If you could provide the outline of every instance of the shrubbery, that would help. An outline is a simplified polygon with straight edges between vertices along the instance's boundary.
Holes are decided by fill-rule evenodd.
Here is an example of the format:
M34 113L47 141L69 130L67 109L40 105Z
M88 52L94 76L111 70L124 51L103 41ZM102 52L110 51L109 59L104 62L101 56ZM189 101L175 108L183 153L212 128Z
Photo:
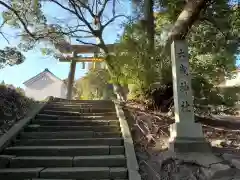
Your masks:
M10 128L14 123L25 116L29 108L34 101L24 96L22 92L18 91L18 89L13 89L9 88L4 85L0 85L0 134L4 132Z

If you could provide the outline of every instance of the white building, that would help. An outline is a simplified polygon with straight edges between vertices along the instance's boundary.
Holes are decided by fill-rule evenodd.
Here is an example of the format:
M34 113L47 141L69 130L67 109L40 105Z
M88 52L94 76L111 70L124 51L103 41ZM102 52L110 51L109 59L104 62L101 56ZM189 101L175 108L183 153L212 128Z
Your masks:
M47 69L44 70L44 71L31 78L23 83L25 86L25 95L36 100L43 100L49 96L51 96L61 98L66 98L67 92L67 84L62 80L56 76Z

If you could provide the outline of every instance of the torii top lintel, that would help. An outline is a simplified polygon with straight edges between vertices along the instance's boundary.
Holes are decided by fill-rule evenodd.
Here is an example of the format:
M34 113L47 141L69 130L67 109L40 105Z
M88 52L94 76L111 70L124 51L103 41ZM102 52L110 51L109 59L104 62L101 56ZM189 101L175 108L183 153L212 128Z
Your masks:
M55 47L62 53L70 54L70 53L74 52L78 54L91 53L98 53L100 52L100 48L96 46L92 45L71 45L67 43L63 43L59 44L56 44ZM109 44L107 45L106 45L109 51L109 52L113 52L114 50L115 44Z

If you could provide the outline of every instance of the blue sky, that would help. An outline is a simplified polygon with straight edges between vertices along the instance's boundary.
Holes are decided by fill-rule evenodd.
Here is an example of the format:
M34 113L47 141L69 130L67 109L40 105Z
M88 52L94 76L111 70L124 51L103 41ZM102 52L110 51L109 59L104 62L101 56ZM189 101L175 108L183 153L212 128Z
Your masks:
M19 87L24 87L22 83L32 77L44 70L46 67L53 73L60 78L63 79L67 78L69 72L69 68L70 64L68 63L59 62L55 59L51 57L47 56L43 56L41 52L37 46L35 49L23 54L27 57L26 58L25 62L19 65L10 67L6 67L0 70L0 83L3 79L7 84L12 84ZM107 43L114 43L117 38L117 33L121 33L121 29L118 24L114 23L105 30L104 34L104 38ZM50 21L54 16L59 18L69 16L57 7L52 5L47 5L44 9L45 14L47 14L47 17ZM12 28L4 27L4 32L6 32L10 35L7 36L10 42L10 45L0 35L0 48L4 48L5 46L16 46L18 42L14 36L15 32ZM132 13L131 12L131 4L126 3L130 1L125 1L125 3L118 7L118 10L128 14ZM82 69L82 64L78 63L76 68L76 72L75 79L82 77L86 72L86 70ZM237 65L240 65L240 57L238 57ZM0 5L0 12L2 11L2 7ZM0 22L2 21L0 18Z
M69 68L70 64L69 63L59 62L55 59L51 57L47 56L43 56L39 48L37 46L35 49L27 52L28 53L23 53L26 58L25 62L19 65L10 67L9 66L2 69L0 69L0 83L3 79L7 84L12 84L18 87L24 87L23 82L34 76L42 71L47 68L53 73L60 78L63 79L67 78L69 72ZM112 25L106 28L103 35L105 42L110 43L114 43L117 38L117 33L121 33L121 29L119 24L113 23ZM49 5L44 7L44 11L47 15L47 19L51 20L52 17L56 17L58 18L67 16L67 14L57 7L53 5ZM6 46L13 46L17 45L16 37L13 36L16 31L8 27L4 27L4 32L7 32L7 37L10 41L10 45L0 36L0 48L4 48ZM78 62L76 69L75 79L82 77L86 72L86 70L82 69L82 64ZM124 10L124 14L129 14L131 5L125 3L119 6L123 6L119 9ZM2 7L0 7L1 12ZM2 18L1 20L0 22L2 22Z

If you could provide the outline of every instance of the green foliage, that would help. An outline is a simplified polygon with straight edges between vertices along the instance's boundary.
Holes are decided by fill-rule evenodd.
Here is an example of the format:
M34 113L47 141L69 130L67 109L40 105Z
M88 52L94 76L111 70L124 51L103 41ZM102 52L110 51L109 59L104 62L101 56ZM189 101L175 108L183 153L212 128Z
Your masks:
M37 24L42 24L46 23L46 19L41 9L41 5L40 2L36 2L35 0L11 0L9 5L14 9L21 13L21 17L25 17L24 20L27 24L29 26L33 26ZM13 27L14 27L18 28L22 26L20 23L18 18L14 12L7 9L7 10L2 13L4 14L2 14L5 21L7 21L7 23Z
M216 87L223 79L223 77L229 75L231 71L235 69L235 54L239 54L239 45L237 41L239 37L239 16L235 14L239 14L239 10L233 9L226 0L221 0L206 9L205 14L202 14L198 21L194 25L188 34L187 38L189 45L189 53L192 76L192 86L195 99L196 112L212 112L217 113L221 110L224 111L229 107L233 107L238 99L239 88L221 89ZM123 80L129 84L132 84L130 88L130 97L138 99L148 99L147 93L149 89L154 82L160 82L161 85L167 84L172 81L171 69L170 52L163 54L159 53L162 49L163 42L166 38L168 32L171 28L171 24L175 21L177 17L184 5L184 1L161 0L161 5L166 8L166 11L158 14L155 20L156 24L156 40L155 55L146 55L148 44L145 32L141 28L140 22L135 23L131 22L125 27L125 31L120 40L120 43L116 53L116 57L114 62L114 66L118 67L118 81ZM206 106L211 108L205 108Z
M10 47L6 47L2 50L0 50L0 68L2 68L8 65L11 66L20 64L24 62L25 58L25 56L15 48Z
M0 126L0 134L6 131L17 121L25 116L29 108L30 108L34 101L33 100L28 98L23 95L23 90L20 88L14 89L8 88L5 84L4 86L3 83L0 86Z
M86 75L86 76L80 79L76 82L76 87L78 91L79 95L79 99L102 99L104 98L106 94L108 94L110 99L113 95L113 92L112 87L109 83L110 77L108 71L104 69L91 69Z

